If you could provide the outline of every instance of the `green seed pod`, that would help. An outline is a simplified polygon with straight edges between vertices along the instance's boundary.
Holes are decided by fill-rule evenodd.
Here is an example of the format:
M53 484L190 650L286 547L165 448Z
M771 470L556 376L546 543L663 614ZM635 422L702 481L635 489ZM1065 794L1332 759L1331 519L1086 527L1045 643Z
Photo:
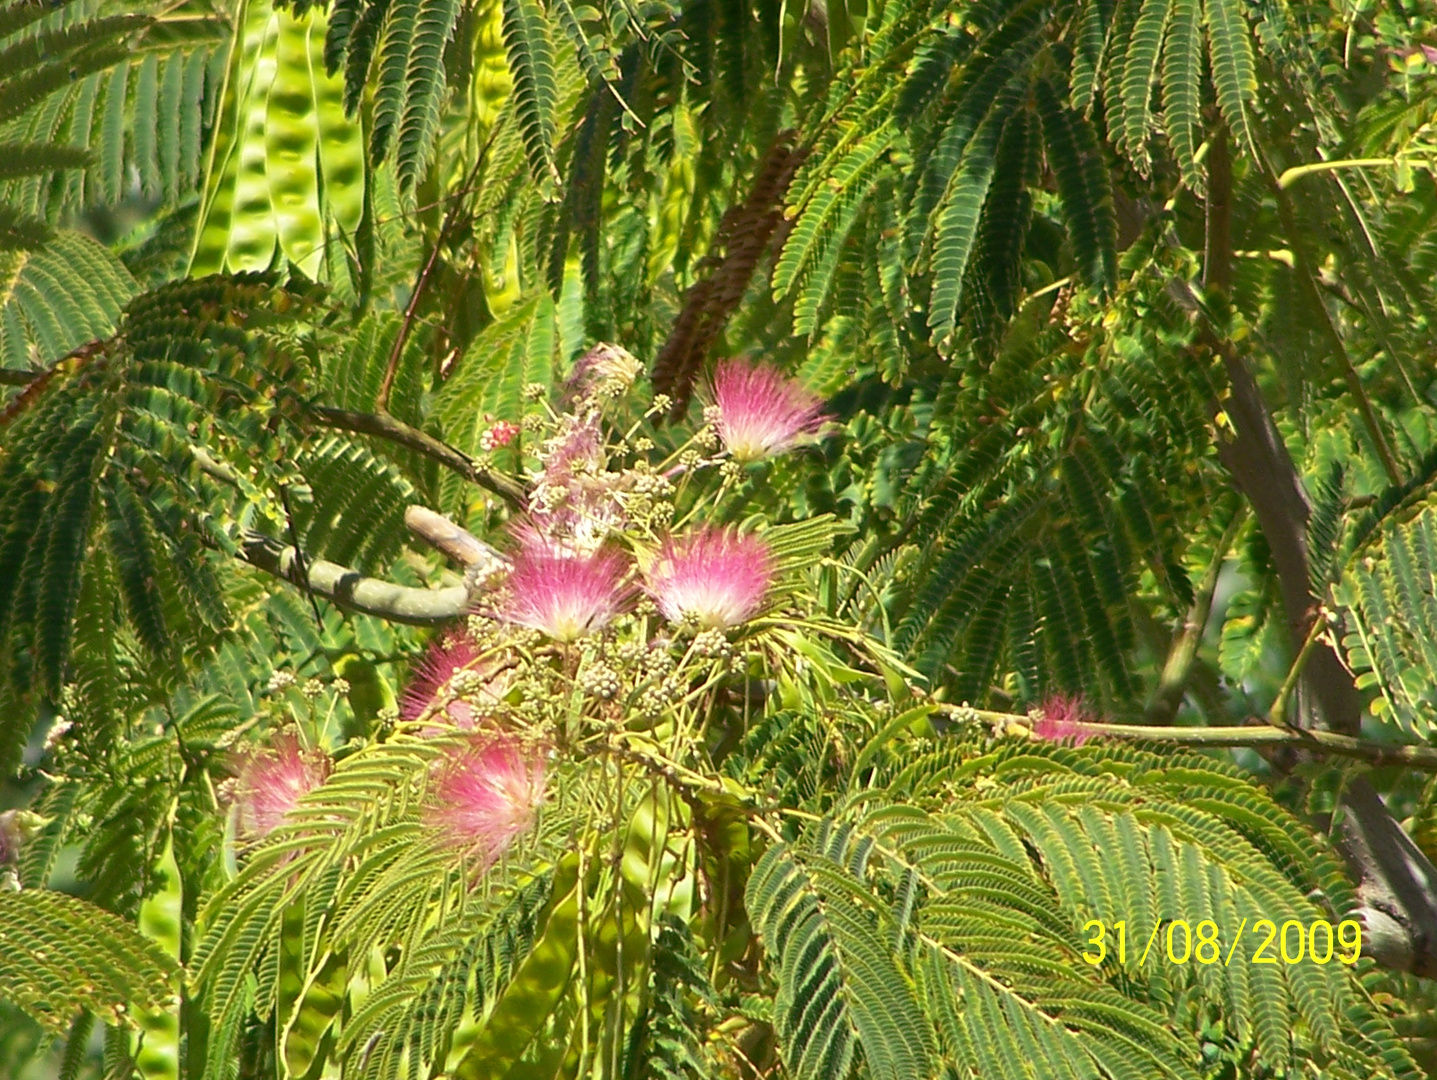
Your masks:
M324 252L324 230L319 205L318 147L319 133L309 67L311 18L296 19L288 10L277 16L274 75L269 90L263 130L265 171L276 232L283 254L311 278L317 278Z

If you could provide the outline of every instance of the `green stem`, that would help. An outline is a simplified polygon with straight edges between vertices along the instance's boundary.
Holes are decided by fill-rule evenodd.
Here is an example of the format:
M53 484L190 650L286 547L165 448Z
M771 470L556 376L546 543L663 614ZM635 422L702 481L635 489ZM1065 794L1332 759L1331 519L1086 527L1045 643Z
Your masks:
M1325 623L1320 611L1313 619L1304 643L1289 671L1269 712L1268 723L1275 727L1284 728L1288 726L1285 720L1286 704L1295 688L1308 658L1321 635Z
M1183 626L1172 644L1160 678L1160 684L1148 711L1149 719L1156 723L1171 722L1184 695L1210 615L1220 573L1230 549L1247 518L1247 505L1241 502L1214 550L1212 559L1204 575Z
M1265 723L1251 726L1193 727L1161 727L1090 722L1071 722L1064 729L1073 736L1113 737L1142 741L1205 747L1258 747L1291 746L1365 761L1375 765L1399 765L1437 772L1437 748L1418 745L1390 745L1324 730L1280 727ZM1032 718L1028 716L944 705L944 711L957 718L991 724L1002 733L1032 735Z
M1279 189L1285 190L1298 180L1309 175L1346 168L1393 166L1397 160L1393 158L1355 158L1316 162L1292 167L1284 171L1277 179L1277 185Z

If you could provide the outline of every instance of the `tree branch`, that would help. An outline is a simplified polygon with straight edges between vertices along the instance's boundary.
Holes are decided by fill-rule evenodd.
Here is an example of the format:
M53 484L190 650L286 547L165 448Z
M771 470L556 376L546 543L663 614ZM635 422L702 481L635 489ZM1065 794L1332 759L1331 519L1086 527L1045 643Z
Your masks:
M451 621L466 614L470 606L469 587L462 585L432 590L402 586L364 576L349 568L324 560L302 557L295 547L256 533L249 533L242 539L241 557L252 566L290 582L311 594L323 597L345 609L411 625L433 625Z
M1322 730L1308 730L1277 726L1266 722L1245 726L1181 727L1066 721L1063 730L1079 737L1113 737L1140 741L1204 747L1241 747L1256 748L1286 746L1360 760L1376 765L1402 765L1437 773L1437 748L1420 745L1391 745ZM1000 732L1032 734L1033 720L1028 716L944 705L943 710L957 719L968 719L993 724Z
M435 437L387 414L364 413L324 406L311 406L309 412L322 426L378 437L413 450L436 461L470 481L498 495L518 510L527 507L527 493L523 485L511 478L480 464L475 459Z
M1185 281L1175 287L1176 299L1194 315L1201 341L1222 357L1233 391L1223 407L1230 422L1231 437L1218 424L1218 457L1251 504L1272 553L1293 648L1312 643L1299 681L1295 712L1305 737L1318 738L1334 734L1353 740L1360 732L1363 702L1351 676L1328 640L1309 639L1320 610L1311 591L1307 539L1310 505L1299 474L1277 430L1251 370L1210 319ZM1425 976L1437 976L1437 869L1406 834L1365 777L1358 776L1346 786L1334 825L1337 843L1357 879L1372 955L1385 965ZM1230 170L1210 168L1208 230L1204 281L1209 289L1221 294L1230 276L1230 237L1223 214L1231 199ZM1225 150L1221 131L1212 146L1219 155Z

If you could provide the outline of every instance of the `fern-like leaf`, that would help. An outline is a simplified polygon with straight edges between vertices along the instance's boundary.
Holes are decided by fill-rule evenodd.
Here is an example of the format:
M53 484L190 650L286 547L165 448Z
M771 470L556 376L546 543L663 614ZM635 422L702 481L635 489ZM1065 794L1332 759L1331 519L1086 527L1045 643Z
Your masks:
M405 104L397 136L396 163L402 187L412 187L422 175L439 125L445 90L444 48L452 35L461 7L459 0L421 0L415 19L406 73Z
M1157 71L1162 40L1171 8L1170 0L1144 0L1130 40L1124 67L1124 78L1121 91L1124 102L1124 121L1123 140L1128 154L1146 176L1151 164L1147 143L1152 128L1152 103L1153 84Z
M775 844L754 869L745 900L773 962L779 989L774 1004L777 1033L788 1069L798 1080L827 1080L847 1076L860 1052L872 1076L886 1080L904 1080L930 1072L921 1011L913 990L845 882L841 869L823 860L800 862L786 845Z
M554 154L558 93L553 45L547 18L535 0L503 0L503 35L514 85L513 104L531 174L536 183L547 189L557 181Z
M1090 286L1099 290L1111 288L1116 284L1116 222L1107 168L1091 122L1070 111L1054 81L1044 80L1038 84L1037 100L1050 162L1057 176L1063 214L1076 255L1081 275Z
M1237 0L1204 0L1212 78L1221 112L1239 145L1257 154L1255 136L1249 121L1250 102L1256 92L1256 73L1251 41L1247 24Z
M130 1026L146 1013L166 1008L173 995L174 964L161 950L122 919L83 900L40 888L16 892L0 891L0 996L25 1010L42 1025L56 1033L63 1031L79 1010L86 1010L117 1026Z

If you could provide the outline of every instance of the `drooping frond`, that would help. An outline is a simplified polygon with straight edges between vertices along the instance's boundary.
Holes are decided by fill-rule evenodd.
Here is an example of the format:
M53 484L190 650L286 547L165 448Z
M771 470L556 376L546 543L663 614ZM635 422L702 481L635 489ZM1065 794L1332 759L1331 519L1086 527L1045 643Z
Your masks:
M1184 992L1222 1007L1233 1040L1279 1071L1299 1059L1400 1077L1417 1073L1349 966L1307 960L1269 970L1255 963L1264 935L1238 932L1242 916L1338 924L1354 901L1334 860L1294 840L1299 826L1236 771L1203 758L1092 746L1079 750L1002 741L923 754L792 842L772 846L750 880L748 901L777 983L776 1023L786 1064L799 1075L844 1076L860 1055L871 1072L923 1075L930 1060L981 1075L1016 1076L1033 1066L1046 1076L1198 1076L1197 1031L1184 1031L1171 1003ZM881 956L856 951L850 936L888 943ZM1360 1014L1362 1037L1338 1034ZM1104 926L1101 956L1090 919Z
M42 889L0 892L0 998L21 1007L47 1029L62 1033L82 1008L116 1026L131 1027L148 1013L165 1008L173 996L174 962L123 919L78 898Z
M1426 739L1437 722L1437 596L1433 593L1437 575L1437 511L1425 505L1407 519L1388 520L1366 540L1343 569L1336 595L1347 605L1347 630L1343 645L1360 687L1377 689L1372 709L1410 736Z
M228 26L207 9L181 7L162 13L144 11L87 18L80 9L57 5L52 11L16 0L2 10L13 13L13 29L0 24L0 113L10 120L4 168L0 170L0 204L53 220L65 212L117 204L127 194L132 170L144 196L174 205L191 193L200 176L204 119L218 93L217 78Z
M137 289L133 278L112 252L92 239L78 232L62 231L32 251L0 251L0 366L16 371L52 364L83 344L107 337L114 330L121 311Z
M343 92L346 111L354 116L373 72L373 123L368 136L368 156L375 165L393 156L401 188L409 192L429 167L449 86L446 76L445 50L455 31L462 5L455 0L355 0L336 4L327 23L310 23L324 39L322 55L316 39L316 61L321 60L331 80L343 70ZM304 5L313 20L317 9ZM303 17L299 4L294 4L296 17Z
M246 428L248 412L276 373L294 369L295 355L279 330L304 312L305 299L288 292L290 315L277 318L265 304L279 290L259 279L207 279L144 295L128 305L118 337L77 353L35 381L9 405L5 419L7 455L0 467L0 549L12 572L0 578L0 651L18 722L5 726L4 759L29 732L21 716L32 715L40 694L57 695L67 676L76 613L88 571L111 575L124 618L142 649L159 668L173 670L184 655L226 624L225 606L212 569L201 555L202 540L191 510L217 491L199 463ZM202 542L234 545L222 530L209 529ZM108 560L89 554L96 541L111 552ZM217 470L244 490L239 472Z
M1007 414L994 418L988 396L970 397L957 375L941 398L943 418L931 436L942 451L903 480L909 535L923 540L894 568L887 612L893 629L892 644L929 677L950 684L957 700L991 701L995 690L1032 703L1057 690L1085 694L1091 703L1127 701L1135 685L1130 653L1138 634L1124 597L1175 536L1174 525L1183 508L1224 496L1192 475L1158 478L1157 463L1189 459L1207 445L1201 418L1208 377L1196 365L1176 371L1127 344L1099 345L1079 377L1092 393L1081 401L1051 393L1052 379L1069 365L1060 352L1072 339L1054 326L1032 334L1027 315L1018 317L984 374L983 395L1001 392ZM1159 561L1164 602L1180 612L1192 601L1191 570ZM969 416L978 435L949 444L941 432ZM1059 442L1042 445L1018 437L1050 429Z
M533 181L545 187L556 181L554 162L554 144L558 98L553 47L549 26L543 10L534 0L503 0L503 34L514 84L512 99Z

